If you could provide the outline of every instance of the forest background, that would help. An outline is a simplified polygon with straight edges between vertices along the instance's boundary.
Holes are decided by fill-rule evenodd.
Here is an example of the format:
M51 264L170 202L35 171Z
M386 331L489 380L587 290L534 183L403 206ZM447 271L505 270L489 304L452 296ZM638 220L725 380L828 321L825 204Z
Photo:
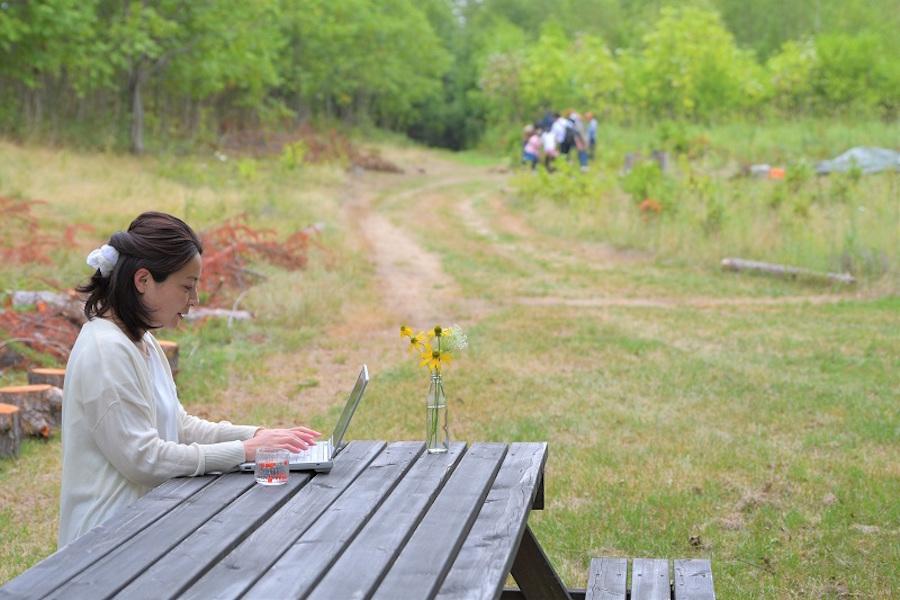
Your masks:
M457 149L475 146L512 147L522 124L539 118L545 110L592 110L603 123L637 124L671 119L703 122L790 116L895 119L900 99L900 15L893 0L757 0L704 0L676 3L653 0L388 0L378 3L361 0L172 1L45 0L40 2L0 1L0 129L4 134L110 149L146 150L184 143L216 143L223 134L247 128L322 118L398 131L428 144Z

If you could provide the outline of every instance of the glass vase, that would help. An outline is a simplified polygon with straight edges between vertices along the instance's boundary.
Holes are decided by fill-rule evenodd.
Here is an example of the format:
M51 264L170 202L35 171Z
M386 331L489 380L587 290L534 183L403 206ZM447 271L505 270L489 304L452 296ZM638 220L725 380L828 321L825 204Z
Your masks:
M447 419L447 404L442 381L442 376L438 373L432 373L431 380L426 398L426 451L431 454L447 452L449 447L449 433Z

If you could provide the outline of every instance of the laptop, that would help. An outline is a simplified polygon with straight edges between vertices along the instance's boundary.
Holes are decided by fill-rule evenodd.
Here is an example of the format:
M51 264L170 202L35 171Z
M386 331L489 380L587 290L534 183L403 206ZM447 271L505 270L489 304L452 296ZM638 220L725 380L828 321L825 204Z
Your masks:
M359 405L369 380L367 365L363 364L353 389L348 398L341 415L330 438L319 441L302 452L290 454L289 470L296 471L313 470L319 472L327 472L331 470L334 458L343 448L346 444L341 442L349 426L352 417ZM255 463L251 461L240 464L240 471L253 471Z

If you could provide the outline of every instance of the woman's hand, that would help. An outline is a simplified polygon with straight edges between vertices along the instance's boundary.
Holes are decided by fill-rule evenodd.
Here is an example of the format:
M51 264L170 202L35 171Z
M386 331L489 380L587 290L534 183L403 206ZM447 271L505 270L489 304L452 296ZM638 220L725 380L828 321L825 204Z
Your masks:
M257 449L266 447L287 449L293 452L298 452L306 449L313 444L321 434L315 430L302 426L298 426L288 429L259 429L253 437L243 442L246 461L254 461Z

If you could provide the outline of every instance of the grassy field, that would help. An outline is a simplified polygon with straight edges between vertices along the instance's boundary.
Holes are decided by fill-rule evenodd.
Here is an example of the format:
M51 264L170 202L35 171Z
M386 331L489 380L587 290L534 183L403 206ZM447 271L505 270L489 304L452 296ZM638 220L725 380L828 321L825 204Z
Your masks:
M48 279L71 285L87 275L82 256L141 210L155 207L185 216L199 229L244 212L252 224L286 232L316 222L325 223L321 249L313 251L307 271L286 272L259 264L269 277L241 302L257 316L252 322L185 327L162 336L181 342L179 393L189 411L210 418L275 425L302 420L327 429L358 363L368 361L374 381L349 435L356 439L421 439L427 376L404 352L395 330L402 320L435 318L467 328L471 348L445 373L453 438L465 440L548 440L546 507L529 521L566 583L583 587L591 555L711 557L717 591L722 598L888 598L899 588L900 498L900 345L895 261L849 290L816 284L720 273L718 252L705 245L663 253L658 246L606 236L595 212L520 193L521 188L481 157L456 158L411 147L385 147L385 154L406 168L406 175L356 174L322 166L287 170L276 161L220 161L213 158L135 159L0 144L0 195L46 200L34 209L48 232L76 222L95 227L78 233L76 248L59 249L52 265L0 265L0 290L46 288ZM27 441L19 458L0 463L0 582L8 580L54 550L60 443L57 436L48 442ZM401 257L384 254L385 235L407 244ZM25 374L7 370L0 383L22 382ZM883 246L882 239L861 228L862 242Z

